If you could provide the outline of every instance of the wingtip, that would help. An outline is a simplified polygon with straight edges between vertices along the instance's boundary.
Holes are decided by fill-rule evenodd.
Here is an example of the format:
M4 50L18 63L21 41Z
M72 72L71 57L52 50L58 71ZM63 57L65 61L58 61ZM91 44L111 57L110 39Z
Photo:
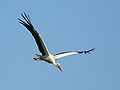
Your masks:
M90 52L94 50L95 50L95 48L91 48L93 49L88 50L88 54L92 54Z
M88 54L86 53L91 54L90 52L96 49L94 48L91 49L87 51L83 51L83 53Z
M19 18L16 18L20 21L23 21Z
M96 49L94 48L93 48L88 51L92 51Z

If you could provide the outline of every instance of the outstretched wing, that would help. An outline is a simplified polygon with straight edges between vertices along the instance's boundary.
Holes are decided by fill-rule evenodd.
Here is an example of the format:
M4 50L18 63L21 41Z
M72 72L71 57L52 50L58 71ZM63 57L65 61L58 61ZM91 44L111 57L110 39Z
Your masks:
M54 55L55 59L56 59L66 56L70 55L79 54L85 53L85 54L89 53L95 49L94 47L93 49L91 49L87 51L83 51L79 52L77 51L71 52L73 51L69 52L65 52Z
M25 22L22 20L18 18L19 22L20 23L26 27L31 33L35 40L38 46L39 50L42 54L42 55L46 55L47 54L48 56L49 53L47 48L41 37L38 33L34 28L30 20L30 18L28 14L24 13L25 14L21 14L24 19L26 22Z

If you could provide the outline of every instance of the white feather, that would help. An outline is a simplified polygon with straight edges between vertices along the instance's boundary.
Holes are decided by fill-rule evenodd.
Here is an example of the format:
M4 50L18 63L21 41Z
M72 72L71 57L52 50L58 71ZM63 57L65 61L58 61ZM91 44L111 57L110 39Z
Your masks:
M54 56L56 60L57 59L65 56L76 54L80 54L77 52L64 52L66 53L57 54Z

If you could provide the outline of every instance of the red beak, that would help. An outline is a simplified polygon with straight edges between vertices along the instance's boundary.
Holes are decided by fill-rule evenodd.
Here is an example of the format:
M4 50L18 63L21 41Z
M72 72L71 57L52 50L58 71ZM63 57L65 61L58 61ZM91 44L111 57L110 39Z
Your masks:
M61 72L63 72L59 64L58 67L59 68Z

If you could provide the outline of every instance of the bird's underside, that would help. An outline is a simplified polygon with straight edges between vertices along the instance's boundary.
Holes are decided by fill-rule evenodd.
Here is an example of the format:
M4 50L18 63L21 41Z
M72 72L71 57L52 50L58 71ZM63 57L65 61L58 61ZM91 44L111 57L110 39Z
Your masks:
M22 20L18 18L20 24L24 25L31 33L35 40L39 50L42 54L43 55L39 55L37 54L35 55L39 58L34 57L36 58L33 59L37 60L41 60L45 61L49 63L51 63L56 66L62 71L61 67L60 69L60 64L55 62L57 61L56 60L62 57L68 56L69 55L80 54L85 53L85 54L89 53L95 49L95 48L85 51L77 51L63 52L55 55L51 55L48 50L42 38L39 34L35 29L32 24L30 20L30 18L28 14L24 13L25 14L21 14L23 18L25 21Z

